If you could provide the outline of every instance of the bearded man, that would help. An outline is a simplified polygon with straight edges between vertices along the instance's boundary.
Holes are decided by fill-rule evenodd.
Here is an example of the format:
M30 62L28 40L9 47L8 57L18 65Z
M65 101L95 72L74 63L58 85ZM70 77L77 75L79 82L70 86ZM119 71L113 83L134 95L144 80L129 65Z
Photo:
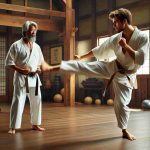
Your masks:
M6 57L5 64L5 66L13 68L15 70L13 83L14 85L14 89L11 107L10 112L10 130L7 132L14 135L17 129L21 127L22 116L24 108L26 97L27 96L28 96L30 104L30 109L31 119L32 129L40 131L44 131L45 129L40 127L41 123L41 93L40 88L41 84L38 73L40 72L42 68L41 69L42 64L46 64L43 57L40 46L36 43L35 44L36 38L36 34L38 27L36 23L32 21L27 21L23 24L22 31L22 35L23 37L19 40L13 43L10 48Z

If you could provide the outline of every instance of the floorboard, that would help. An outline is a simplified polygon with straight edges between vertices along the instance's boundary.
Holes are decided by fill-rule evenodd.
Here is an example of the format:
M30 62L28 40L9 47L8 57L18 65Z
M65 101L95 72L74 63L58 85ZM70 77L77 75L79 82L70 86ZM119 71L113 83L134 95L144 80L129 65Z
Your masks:
M31 130L30 120L29 105L27 104L24 111L22 124L22 128L17 131L16 135L10 135L7 133L9 124L9 106L3 107L1 108L0 117L0 150L61 150L150 150L150 111L143 111L141 110L132 112L129 122L129 130L137 136L137 140L132 142L125 139L121 138L121 132L117 125L115 116L114 111L112 106L97 106L79 105L75 107L65 107L61 105L54 105L47 103L43 103L43 121L42 126L46 128L46 131L44 132L35 131Z

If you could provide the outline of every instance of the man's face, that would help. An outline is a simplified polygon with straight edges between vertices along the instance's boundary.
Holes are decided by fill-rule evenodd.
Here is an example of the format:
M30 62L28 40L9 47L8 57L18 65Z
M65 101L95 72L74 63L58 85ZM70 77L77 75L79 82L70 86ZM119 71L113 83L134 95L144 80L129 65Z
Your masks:
M125 21L122 21L122 22L118 19L115 17L115 19L114 17L112 21L113 23L113 27L115 30L115 31L119 33L120 32L124 30L125 28Z
M36 27L32 25L33 26L30 26L28 31L26 33L26 38L30 41L35 42L36 40L36 31L37 31Z

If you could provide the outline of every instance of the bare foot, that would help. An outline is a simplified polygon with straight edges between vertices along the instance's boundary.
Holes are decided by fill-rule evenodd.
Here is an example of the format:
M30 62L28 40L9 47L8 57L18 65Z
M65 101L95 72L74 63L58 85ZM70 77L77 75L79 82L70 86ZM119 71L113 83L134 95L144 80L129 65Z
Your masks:
M130 133L126 130L123 130L122 133L123 133L122 137L132 141L137 139L136 138L136 137Z
M10 134L15 134L16 130L12 128L7 132Z
M32 130L45 131L45 128L43 128L37 125L32 125Z

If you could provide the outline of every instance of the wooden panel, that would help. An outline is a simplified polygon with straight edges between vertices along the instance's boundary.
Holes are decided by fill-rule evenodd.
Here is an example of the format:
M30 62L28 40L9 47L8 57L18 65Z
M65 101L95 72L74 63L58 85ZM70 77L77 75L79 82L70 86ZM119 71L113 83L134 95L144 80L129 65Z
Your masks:
M141 94L141 101L144 101L142 100L147 99L147 81L148 79L144 76L143 76L140 81L141 83L140 89L142 90L140 90Z
M83 16L87 15L92 14L92 10L91 5L92 7L91 2L93 0L80 0L79 2L78 0L79 8L79 16Z
M108 0L96 0L96 11L100 11L108 8Z
M22 25L25 21L30 20L35 21L38 25L39 26L39 30L50 31L61 32L60 28L59 28L58 24L55 23L48 19L43 19L29 18L25 17L17 16L8 15L0 14L0 25L7 26L18 27L22 27Z
M28 0L28 6L31 7L39 8L46 9L50 9L49 4L50 6L49 0L36 0L36 2L35 4L35 0ZM58 3L59 3L59 2L58 1Z
M24 2L25 0L20 0L18 1L18 0L11 0L11 4L15 4L15 5L21 5L21 6L24 6ZM6 0L5 3L6 3ZM30 1L28 0L28 1ZM27 1L27 0L26 0Z
M141 6L135 7L131 9L130 9L132 13L133 17L133 25L140 25L145 24L150 22L150 9L149 5L144 5L146 6Z
M65 19L65 12L50 10L43 9L37 8L28 7L16 5L10 4L0 3L0 9L9 10L11 11L22 12L34 14L43 15L49 16L49 15L57 17L64 17Z
M150 93L149 95L150 91L149 93L150 85L150 76L148 75L139 75L141 76L137 76L138 85L138 89L133 89L132 99L130 105L132 107L141 108L142 101L145 99L150 99Z
M108 24L109 26L108 22L109 24L108 20L109 22L108 17L108 16L106 13L105 15L101 15L96 17L96 31L97 35L99 33L107 32L108 28Z
M92 34L92 22L91 18L87 18L87 19L80 20L79 25L79 36L83 36Z
M135 2L140 0L116 0L116 6L118 7L123 5L130 4L134 2Z

